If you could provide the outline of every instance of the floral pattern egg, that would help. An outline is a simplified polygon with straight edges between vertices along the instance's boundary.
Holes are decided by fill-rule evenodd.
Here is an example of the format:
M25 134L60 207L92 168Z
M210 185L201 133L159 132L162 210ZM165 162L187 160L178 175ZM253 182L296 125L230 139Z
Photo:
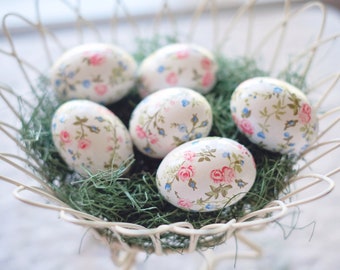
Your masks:
M244 146L233 140L227 138L215 137L207 137L188 142L179 146L170 152L162 161L157 170L156 177L156 181L159 192L169 202L175 206L185 210L205 212L218 210L231 205L242 199L252 186L255 180L256 174L256 166L252 155Z
M53 116L51 130L54 144L60 155L70 168L85 176L89 173L94 174L107 169L116 169L124 164L129 158L133 157L133 150L131 138L127 129L117 116L105 107L89 100L74 100L63 103L56 111Z
M168 88L160 90L144 98L136 107L132 113L129 126L129 130L134 144L143 154L155 158L162 158L175 147L185 142L198 138L207 136L211 130L212 122L212 110L210 105L206 99L200 94L188 88L176 87L174 88Z
M318 120L316 114L306 96L306 95L294 86L286 82L274 78L266 77L257 77L245 81L236 88L231 98L230 104L232 117L239 130L249 138L249 140L268 150L285 154L297 155L304 151L311 143L315 141L318 131Z
M149 56L142 62L138 72L139 84L139 92L141 97L144 97L151 93L164 88L173 87L177 86L190 88L202 94L208 93L213 87L216 81L217 64L212 53L200 46L194 44L178 43L165 46L159 49Z
M107 104L113 103L123 98L135 84L137 65L134 59L124 50L114 45L101 43L91 43L77 46L65 52L54 64L50 72L50 78L53 87L60 97L65 100L76 99L88 99L98 103Z

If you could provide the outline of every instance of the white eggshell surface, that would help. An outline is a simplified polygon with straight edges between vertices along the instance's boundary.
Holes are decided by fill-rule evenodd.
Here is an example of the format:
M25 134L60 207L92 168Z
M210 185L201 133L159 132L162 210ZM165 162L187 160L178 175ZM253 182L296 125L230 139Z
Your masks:
M200 93L205 94L211 90L215 84L216 80L216 74L218 67L213 54L206 49L198 45L182 43L176 43L162 47L146 58L141 64L138 72L139 84L138 83L140 96L143 97L160 89L177 86L190 88Z
M212 111L209 103L202 95L188 88L175 87L160 90L144 98L136 107L132 113L129 126L129 130L134 144L142 153L154 158L162 158L175 147L187 141L206 136L209 134L212 124Z
M77 46L65 52L54 64L50 72L50 77L52 85L61 98L65 100L76 99L88 99L98 103L107 104L113 103L123 98L135 84L137 67L135 60L124 50L114 45L102 43L92 43Z
M309 145L315 141L318 133L318 121L316 113L305 94L294 86L286 82L274 78L264 77L257 77L245 81L236 88L231 98L230 106L233 119L239 130L249 138L249 140L268 150L285 154L297 155L304 151Z
M51 130L55 146L63 159L74 170L83 175L88 175L87 171L94 173L108 169L115 169L119 167L129 158L133 156L132 142L128 130L116 115L103 106L88 100L73 100L62 104L56 111L53 116Z
M179 146L169 153L162 161L157 171L156 177L157 187L166 200L175 206L185 210L206 212L218 210L224 207L229 206L235 203L245 196L252 186L255 180L256 174L256 166L252 155L244 146L233 140L227 138L215 137L207 137L188 142Z

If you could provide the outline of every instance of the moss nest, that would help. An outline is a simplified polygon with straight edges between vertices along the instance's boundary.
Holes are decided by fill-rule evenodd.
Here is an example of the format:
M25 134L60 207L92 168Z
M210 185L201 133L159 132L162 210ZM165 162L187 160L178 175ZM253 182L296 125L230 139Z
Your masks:
M242 199L233 205L217 211L204 213L183 211L169 204L158 192L155 180L155 176L160 160L147 157L135 150L134 160L129 160L125 165L114 171L109 170L84 178L69 169L59 155L53 143L50 130L53 113L61 103L53 94L47 78L41 78L32 91L38 101L37 106L33 109L22 110L22 118L21 139L25 144L28 157L39 161L41 166L33 168L38 175L51 186L58 198L73 208L111 222L124 222L136 224L149 228L155 228L161 225L185 221L191 223L196 230L208 224L225 223L233 219L238 219L250 212L262 209L268 203L279 198L280 194L287 192L289 188L287 181L294 173L294 160L285 155L270 152L262 149L252 143L239 132L231 118L229 103L233 91L241 82L252 77L269 75L269 73L260 69L255 60L242 57L231 59L219 54L215 54L219 67L218 80L213 90L205 96L213 109L213 125L210 135L230 138L236 140L246 146L254 156L257 168L257 176L253 187ZM108 107L127 125L132 111L140 99L134 88L126 98ZM139 63L153 51L164 45L175 41L174 38L157 38L149 40L138 40L138 49L134 56ZM189 237L168 232L162 235L160 240L163 248L177 251L186 249L189 244ZM123 237L124 242L132 246L136 246L149 252L153 252L153 245L149 237ZM197 248L201 249L213 246L223 241L224 235L215 235L209 241L205 238L200 239ZM280 75L287 81L301 79L298 74L289 74L288 71ZM99 233L107 237L109 241L115 241L115 236L107 229L100 229ZM131 166L129 172L123 175L126 166Z

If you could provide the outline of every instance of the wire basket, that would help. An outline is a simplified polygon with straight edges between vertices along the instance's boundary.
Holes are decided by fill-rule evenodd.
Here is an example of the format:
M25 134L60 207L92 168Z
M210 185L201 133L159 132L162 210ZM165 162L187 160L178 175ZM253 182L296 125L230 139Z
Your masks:
M11 110L10 121L0 122L0 131L17 146L9 152L1 149L0 159L8 165L22 174L23 179L13 179L1 174L0 179L15 185L14 196L19 200L28 204L56 211L63 220L89 228L110 248L113 262L124 269L128 269L133 265L137 252L145 251L161 255L169 253L162 244L162 236L171 233L187 239L187 246L183 252L195 252L200 244L220 239L211 246L225 242L234 236L255 251L250 256L259 256L260 250L242 235L244 231L262 228L286 215L291 208L317 200L330 192L334 187L333 177L340 171L340 166L328 168L326 172L316 166L319 160L336 158L340 143L335 130L339 127L340 107L327 104L333 92L339 89L340 70L320 72L320 67L327 66L327 59L332 57L331 51L340 34L325 37L324 30L327 13L324 5L319 2L312 2L296 5L291 1L287 0L283 3L282 16L266 29L257 25L256 15L265 14L261 1L237 1L226 8L221 2L204 0L195 2L195 9L181 12L171 9L175 1L161 1L151 20L141 16L130 16L129 5L123 1L112 1L111 18L107 20L98 19L93 21L87 19L82 8L85 1L78 1L74 4L60 0L61 5L74 16L74 24L66 33L57 29L51 29L44 25L42 3L35 1L37 20L30 20L19 14L9 13L3 19L3 31L8 42L8 48L0 52L14 60L13 66L18 65L18 74L24 90L14 89L9 85L1 84L1 102ZM298 171L289 181L290 192L273 201L262 209L224 223L212 224L196 229L191 223L185 221L156 227L150 229L136 224L108 221L74 209L58 198L46 182L29 169L39 165L40 160L27 160L25 154L25 146L19 138L20 128L19 113L23 107L33 109L35 105L29 90L34 88L38 77L45 73L45 69L51 66L57 56L71 46L92 41L109 41L129 48L134 46L131 37L150 37L167 34L177 36L181 41L197 42L228 55L246 56L260 61L262 66L274 76L287 69L298 70L308 83L309 97L314 101L320 124L320 131L316 142L303 153L296 165ZM16 37L10 23L13 18L30 26L38 37L34 41L41 50L39 62L20 52L16 42ZM298 16L310 9L320 11L320 26L307 36L308 42L302 36L296 37L296 45L291 52L285 47L291 28L299 23ZM124 239L130 237L147 239L151 246L130 246ZM104 229L112 234L114 241L109 241L102 232ZM214 264L213 260L206 266L210 270ZM223 254L215 260L224 259ZM27 192L38 196L28 196ZM34 185L29 184L33 179Z

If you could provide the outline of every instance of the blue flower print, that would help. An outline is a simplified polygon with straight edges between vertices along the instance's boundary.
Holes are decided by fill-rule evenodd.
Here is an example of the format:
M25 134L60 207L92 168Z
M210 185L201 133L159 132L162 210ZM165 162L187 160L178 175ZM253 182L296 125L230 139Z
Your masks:
M288 132L284 132L284 134L283 134L285 138L289 138L290 137L290 133Z
M164 189L165 187L165 190L169 192L170 190L171 192L171 184L170 183L166 183Z
M194 180L190 179L188 183L188 186L194 190L194 192L197 188L196 183Z
M91 132L95 133L99 133L100 131L98 127L94 126L90 126L89 129Z
M161 65L162 66L159 66L157 70L159 72L157 73L162 73L165 69L165 67Z
M158 134L164 136L165 136L165 130L163 128L159 128L158 130Z
M286 122L285 127L286 128L292 127L296 125L297 121L298 120L290 120Z
M189 105L190 103L190 101L186 99L183 99L181 102L182 106L185 107Z
M205 205L205 209L207 210L211 210L215 209L214 205L213 205L209 203Z
M246 187L244 186L248 184L241 179L238 179L234 181L236 182L236 183L239 188L241 188Z
M187 126L184 124L180 124L178 127L179 131L182 132L187 132Z
M84 88L88 88L92 85L91 84L90 80L83 80L82 84Z
M191 122L194 124L198 122L198 119L197 114L194 114L192 118L191 117Z
M182 137L182 141L189 141L190 139L189 135L187 134Z
M75 161L76 159L76 155L75 157L74 153L72 149L67 149L67 151L71 156L72 154L72 160Z
M228 152L223 152L222 155L223 158L230 158L230 153Z
M249 117L251 113L251 112L246 106L244 109L243 107L242 114L243 119L245 117Z
M96 120L100 122L103 122L104 120L104 118L102 116L99 116L95 117Z
M124 70L127 70L127 66L124 62L120 61L118 61L118 65Z
M143 152L147 153L151 153L152 151L150 147L146 147L142 149L145 151Z
M201 137L203 136L202 133L196 133L195 135L195 139L203 138Z
M309 146L309 144L305 144L301 149L301 152L304 152Z
M208 125L208 121L206 120L202 122L201 125L203 127L207 126Z
M76 73L72 71L68 73L67 76L67 77L71 79L74 78L75 74Z
M257 136L260 138L265 139L266 137L264 133L264 132L261 131L257 133Z
M58 87L56 88L60 87L60 86L62 82L60 79L56 79L58 80L55 80L55 87Z
M282 88L278 87L274 87L273 91L274 91L275 94L279 94L282 93L283 89L282 91Z
M59 122L61 123L65 123L65 117L63 114L61 117L60 115Z
M249 112L249 110L246 106L242 111L243 114L248 114Z

